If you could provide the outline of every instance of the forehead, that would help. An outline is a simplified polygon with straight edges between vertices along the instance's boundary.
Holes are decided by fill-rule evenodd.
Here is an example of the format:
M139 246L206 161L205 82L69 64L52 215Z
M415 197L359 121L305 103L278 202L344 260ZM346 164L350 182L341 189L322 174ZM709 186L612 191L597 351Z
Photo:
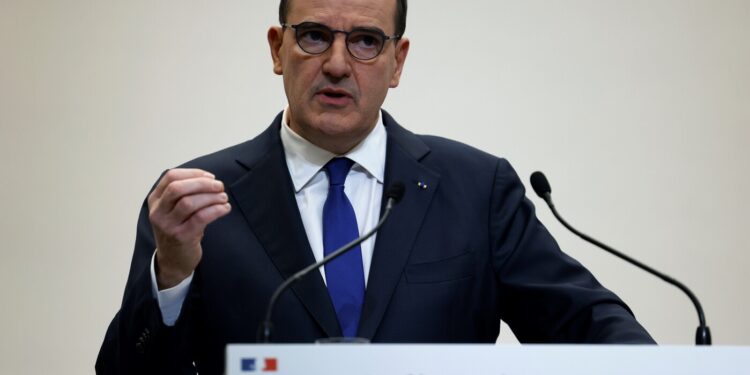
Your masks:
M395 18L396 0L291 0L286 22L293 24L308 21L322 23L336 29L347 29L357 26L364 26L377 27L389 33L395 31Z

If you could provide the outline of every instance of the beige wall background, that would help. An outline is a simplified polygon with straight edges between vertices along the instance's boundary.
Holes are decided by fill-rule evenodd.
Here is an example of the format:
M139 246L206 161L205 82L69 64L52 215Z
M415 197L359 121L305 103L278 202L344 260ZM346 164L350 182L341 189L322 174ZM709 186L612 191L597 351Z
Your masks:
M750 1L660 0L479 1L411 0L407 33L413 44L401 86L391 92L384 106L412 131L452 137L511 160L525 182L532 170L543 169L551 180L557 206L576 227L687 283L701 299L717 345L750 345L748 282L750 242L748 238L750 131ZM276 21L277 1L143 1L42 1L0 0L0 236L3 245L0 266L0 373L34 373L53 368L69 374L92 373L94 360L109 321L118 309L132 252L137 212L148 190L162 170L202 154L248 139L263 130L285 103L280 77L273 76L264 32ZM541 219L567 251L590 268L600 280L628 302L640 320L661 344L691 345L697 319L689 300L675 289L575 238L561 227L535 197ZM505 329L499 341L513 342L512 332Z

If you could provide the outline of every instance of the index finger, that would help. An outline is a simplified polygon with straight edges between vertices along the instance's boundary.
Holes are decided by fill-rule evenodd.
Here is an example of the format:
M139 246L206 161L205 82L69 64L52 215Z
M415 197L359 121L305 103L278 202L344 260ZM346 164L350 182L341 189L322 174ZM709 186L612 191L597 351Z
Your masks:
M167 171L160 180L153 192L152 195L157 198L161 196L168 185L172 182L192 178L202 177L215 178L213 174L201 169L183 168L175 168Z

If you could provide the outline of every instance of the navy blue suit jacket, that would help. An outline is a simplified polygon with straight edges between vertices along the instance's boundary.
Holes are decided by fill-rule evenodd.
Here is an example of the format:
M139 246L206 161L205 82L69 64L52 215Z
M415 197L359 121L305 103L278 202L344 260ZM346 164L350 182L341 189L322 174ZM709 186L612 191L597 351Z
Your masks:
M563 252L537 218L520 180L507 161L456 142L437 137L416 135L399 126L388 113L382 112L387 134L385 187L398 180L406 185L405 195L377 236L358 335L374 342L435 343L492 343L497 339L502 318L522 343L654 343L646 331L635 320L624 302L599 284L584 267ZM281 114L268 129L254 139L182 165L210 171L226 184L233 211L207 227L203 241L203 255L176 326L164 327L157 303L152 294L149 267L155 245L145 203L140 216L135 250L122 305L109 328L97 361L98 373L194 373L193 361L201 374L222 374L225 344L253 342L271 294L283 280L314 261L295 200L279 134ZM275 342L312 342L318 338L342 335L321 274L315 271L282 295L273 315ZM416 186L419 181L427 185L427 190Z

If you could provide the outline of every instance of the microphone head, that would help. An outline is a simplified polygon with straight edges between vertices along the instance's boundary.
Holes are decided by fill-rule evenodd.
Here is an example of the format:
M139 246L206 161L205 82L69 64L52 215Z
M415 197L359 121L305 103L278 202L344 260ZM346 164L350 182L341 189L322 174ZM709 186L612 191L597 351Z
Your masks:
M538 196L546 201L551 194L551 188L549 183L547 179L541 171L537 171L532 173L530 177L530 182L534 190Z
M403 198L405 191L405 187L403 183L399 181L391 184L386 191L385 195L386 199L392 199L394 203L398 202Z

